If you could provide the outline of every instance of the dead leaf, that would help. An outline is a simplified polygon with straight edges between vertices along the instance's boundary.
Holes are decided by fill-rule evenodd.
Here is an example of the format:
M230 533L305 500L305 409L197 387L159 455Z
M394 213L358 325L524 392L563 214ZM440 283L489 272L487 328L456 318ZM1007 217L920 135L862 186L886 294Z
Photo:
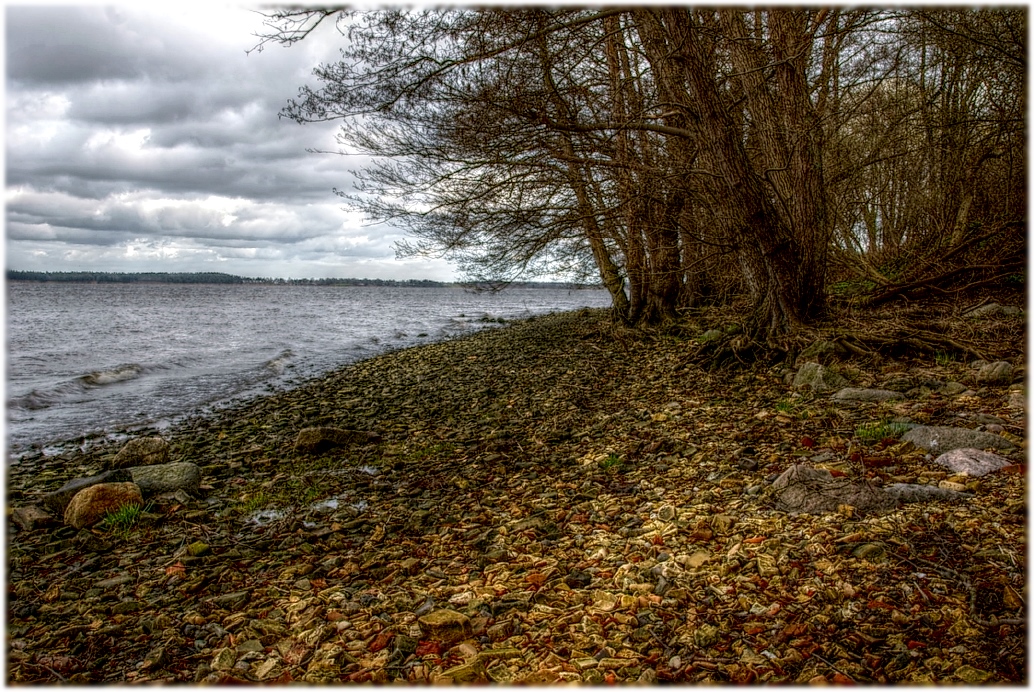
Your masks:
M165 570L165 576L178 575L183 576L186 572L186 566L181 562L176 562L174 565L168 566Z

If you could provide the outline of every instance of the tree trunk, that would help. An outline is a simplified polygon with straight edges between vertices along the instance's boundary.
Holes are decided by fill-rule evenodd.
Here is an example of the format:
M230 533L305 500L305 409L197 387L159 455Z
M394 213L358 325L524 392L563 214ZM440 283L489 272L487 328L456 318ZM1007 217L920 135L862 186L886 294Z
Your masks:
M559 133L561 150L566 160L568 182L575 196L585 236L588 241L601 278L612 299L612 311L617 320L626 323L631 320L629 300L624 291L624 283L619 270L608 250L588 190L587 174L580 168L571 132L566 131ZM559 92L552 76L552 64L544 35L537 41L540 52L543 85L555 112L556 120L564 126L573 123L568 106Z
M680 59L693 104L696 108L700 142L707 162L713 167L723 208L718 216L727 237L736 245L739 262L754 302L750 326L772 344L799 327L810 317L815 280L805 252L789 227L774 207L765 190L765 182L752 167L741 135L722 100L718 86L714 47L686 9L667 8L653 11L659 14L670 39L670 45Z

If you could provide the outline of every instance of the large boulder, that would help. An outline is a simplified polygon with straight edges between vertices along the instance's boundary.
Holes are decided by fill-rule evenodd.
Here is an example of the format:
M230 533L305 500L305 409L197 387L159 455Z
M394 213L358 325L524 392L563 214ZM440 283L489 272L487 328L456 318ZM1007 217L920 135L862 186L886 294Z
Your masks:
M380 436L375 433L362 431L349 430L330 427L313 427L300 430L296 437L295 446L296 451L309 454L318 453L337 447L375 443L380 441Z
M807 513L822 513L836 511L840 505L848 505L862 511L894 508L898 504L895 499L883 493L881 489L865 481L855 482L845 478L834 478L828 470L793 464L772 483L772 492L777 506L781 511Z
M958 448L946 452L935 459L935 463L948 468L957 473L965 473L972 477L982 476L1010 465L1012 462L1001 456L978 449L968 448Z
M847 380L838 374L817 363L809 362L801 366L794 378L792 385L796 390L808 386L814 393L822 393L840 389L848 384Z
M928 451L938 454L961 448L970 448L979 449L992 448L1002 450L1010 450L1016 446L1004 437L990 433L966 429L943 426L918 426L906 432L902 439Z
M861 511L884 510L893 509L903 503L942 500L962 500L971 498L969 494L934 486L914 484L894 484L882 489L866 481L852 481L846 478L834 478L829 471L795 464L789 468L772 483L772 493L778 509L789 512L808 513L823 513L836 511L841 505L847 505Z
M114 458L111 464L111 468L120 469L132 467L167 463L169 459L169 443L160 436L152 436L133 439L126 443Z
M1009 385L1012 381L1014 368L1011 363L1004 361L995 361L997 362L987 363L981 366L976 376L977 383L988 385Z
M195 464L188 462L177 462L165 464L133 467L128 470L133 482L137 484L142 494L146 496L181 490L194 494L199 488L201 476L200 468Z
M63 516L64 512L72 498L82 490L91 486L103 483L109 483L128 482L133 480L128 470L121 469L109 471L90 477L70 480L57 490L43 495L40 503L49 511L57 517Z
M142 497L139 487L134 483L102 483L85 488L75 495L69 503L64 513L64 522L78 530L92 525L103 519L107 513L116 511L122 507L134 504L142 505Z

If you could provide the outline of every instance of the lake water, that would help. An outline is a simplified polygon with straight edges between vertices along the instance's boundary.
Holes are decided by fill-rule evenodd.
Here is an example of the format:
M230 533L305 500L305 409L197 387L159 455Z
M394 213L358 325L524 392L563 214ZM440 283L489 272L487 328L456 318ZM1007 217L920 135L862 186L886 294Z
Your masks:
M513 320L546 313L610 305L607 291L512 288L496 293L476 293L460 288L414 288L252 285L82 284L7 282L7 434L9 459L29 449L113 434L138 427L165 427L178 418L235 400L289 387L347 364L389 350L451 338L500 324L488 320Z

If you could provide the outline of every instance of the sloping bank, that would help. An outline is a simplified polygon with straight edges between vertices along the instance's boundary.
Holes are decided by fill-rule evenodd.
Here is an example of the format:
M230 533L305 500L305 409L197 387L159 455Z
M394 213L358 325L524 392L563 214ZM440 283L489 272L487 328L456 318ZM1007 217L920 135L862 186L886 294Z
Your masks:
M181 425L169 434L173 460L202 467L202 498L155 498L140 522L124 531L47 526L12 533L9 550L9 682L389 682L656 682L1007 682L1026 677L1023 628L1001 623L1016 618L1025 581L1023 476L999 473L968 481L932 467L921 450L905 443L861 448L853 429L893 413L925 423L954 424L975 410L1020 433L1004 387L940 402L916 398L839 407L825 397L792 397L778 369L709 375L687 364L688 340L639 336L609 327L601 310L540 317L458 340L381 355L294 389ZM820 516L777 512L765 482L798 460L878 482L966 482L974 497L963 504L932 503L863 514L846 507ZM115 449L9 476L10 505L27 503L71 477L99 472ZM298 431L315 425L374 432L378 441L301 455L294 447ZM867 387L884 375L855 369L847 374ZM851 460L861 449L880 464Z

